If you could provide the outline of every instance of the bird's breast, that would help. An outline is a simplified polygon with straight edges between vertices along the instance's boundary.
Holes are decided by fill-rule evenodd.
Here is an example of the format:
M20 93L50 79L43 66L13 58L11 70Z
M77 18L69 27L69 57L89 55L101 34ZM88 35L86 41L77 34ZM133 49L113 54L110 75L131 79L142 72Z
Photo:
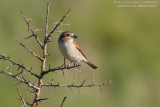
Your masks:
M73 41L69 41L67 42L59 42L58 45L59 43L59 48L63 56L71 61L76 62L78 62L85 59L83 55L78 51L78 48L77 50L73 43Z

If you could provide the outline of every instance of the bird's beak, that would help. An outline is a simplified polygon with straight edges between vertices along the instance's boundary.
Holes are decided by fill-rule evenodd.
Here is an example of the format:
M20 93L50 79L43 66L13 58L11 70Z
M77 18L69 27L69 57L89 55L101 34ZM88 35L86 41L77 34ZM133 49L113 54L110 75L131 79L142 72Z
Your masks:
M75 35L73 35L73 38L79 38Z

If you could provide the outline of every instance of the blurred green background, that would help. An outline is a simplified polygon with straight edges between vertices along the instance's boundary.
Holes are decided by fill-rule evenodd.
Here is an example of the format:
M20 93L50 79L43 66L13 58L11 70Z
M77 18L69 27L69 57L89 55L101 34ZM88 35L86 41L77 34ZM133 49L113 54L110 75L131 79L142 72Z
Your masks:
M160 9L159 4L154 8L118 8L114 2L114 0L64 0L0 0L0 54L4 54L9 55L14 60L20 63L22 63L29 68L32 67L34 72L39 74L40 68L40 62L29 53L15 41L17 39L23 43L28 47L41 55L42 55L41 49L33 38L26 40L23 39L31 35L31 32L28 33L26 24L19 10L22 9L26 17L32 19L31 26L35 29L43 29L37 33L40 39L43 40L45 26L46 4L50 2L49 30L53 27L53 22L61 19L68 9L72 9L69 15L65 20L64 23L69 23L71 26L60 26L58 30L66 31L66 30L74 32L79 38L75 40L79 44L90 61L94 63L99 67L97 70L93 70L89 67L85 65L81 67L82 73L78 73L76 84L80 84L86 78L86 84L92 83L92 75L95 75L95 83L103 83L112 80L112 85L102 87L102 95L98 87L92 88L82 88L80 95L77 89L73 89L73 93L67 88L44 88L43 87L40 98L49 98L49 100L40 103L39 107L59 107L65 95L67 98L64 107L160 107L160 64ZM0 103L2 107L18 107L22 105L22 103L19 98L15 85L18 82L0 73ZM63 58L59 52L57 44L58 34L54 33L52 37L53 42L48 44L48 53L52 55L48 56L47 68L50 63L52 67L57 67L63 63ZM52 78L54 78L54 83L67 84L72 84L76 70L65 70L66 81L64 81L62 72L56 73L51 73L44 77L44 83L50 83ZM19 87L24 98L31 102L33 97L33 93L30 93L31 89L29 89L23 84ZM36 80L25 72L24 77L32 82ZM0 60L0 68L5 68L9 63ZM12 72L16 74L16 67L11 68Z

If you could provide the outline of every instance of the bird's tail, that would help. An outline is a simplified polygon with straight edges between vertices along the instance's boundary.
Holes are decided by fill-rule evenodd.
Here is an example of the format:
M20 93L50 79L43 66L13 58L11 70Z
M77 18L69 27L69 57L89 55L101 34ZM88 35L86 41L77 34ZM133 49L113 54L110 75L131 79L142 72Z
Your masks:
M89 61L85 62L91 67L94 69L95 69L99 68L93 64Z

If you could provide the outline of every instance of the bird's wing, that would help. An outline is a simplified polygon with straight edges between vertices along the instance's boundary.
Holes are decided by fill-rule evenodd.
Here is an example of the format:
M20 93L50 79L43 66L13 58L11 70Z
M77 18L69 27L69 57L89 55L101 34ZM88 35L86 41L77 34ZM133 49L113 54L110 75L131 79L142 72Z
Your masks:
M83 52L76 42L73 41L73 43L75 46L83 56L87 59Z

